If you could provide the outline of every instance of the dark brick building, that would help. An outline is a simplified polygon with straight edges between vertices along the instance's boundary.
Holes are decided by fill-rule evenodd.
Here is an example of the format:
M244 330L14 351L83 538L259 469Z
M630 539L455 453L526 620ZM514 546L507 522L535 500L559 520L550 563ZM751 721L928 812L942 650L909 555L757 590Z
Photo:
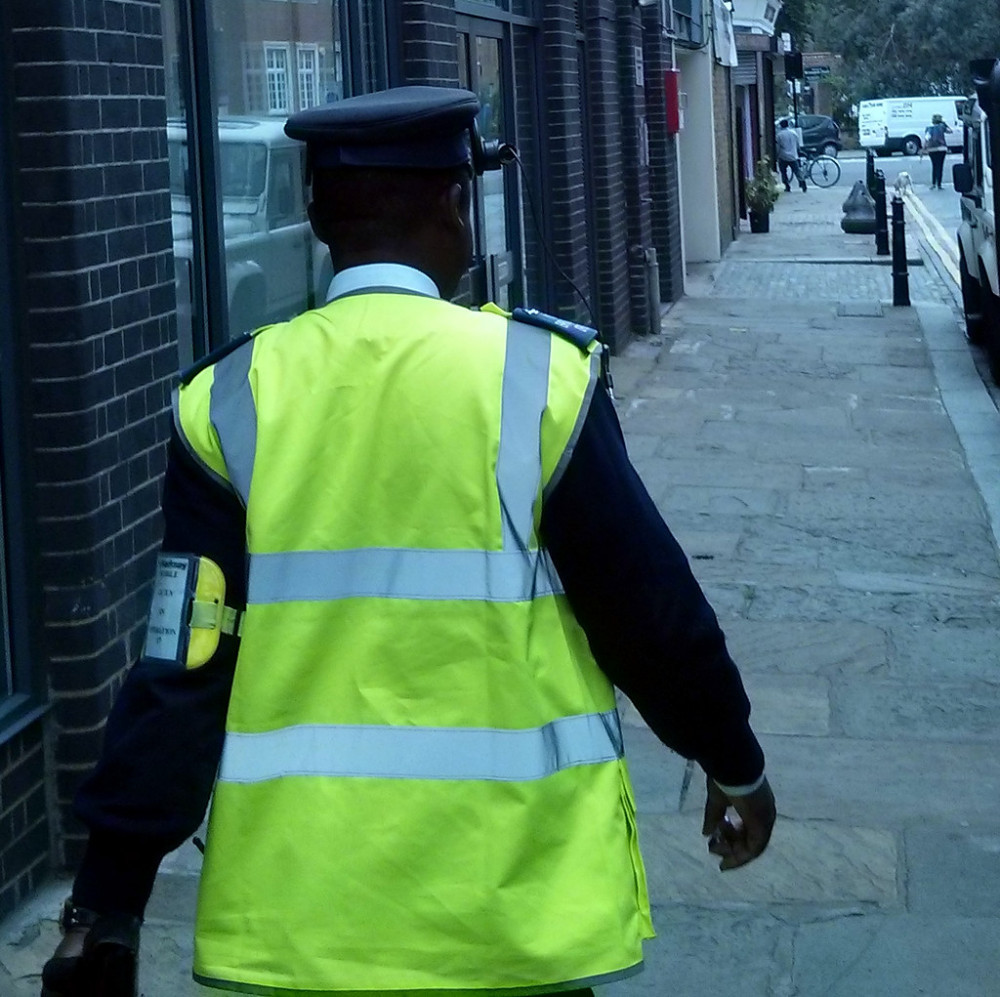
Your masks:
M259 293L260 322L285 316L321 296L325 271L302 237L296 259L281 255L282 233L302 233L305 224L297 156L276 127L291 110L387 85L418 83L470 86L484 99L482 129L515 141L524 168L481 181L476 198L478 260L463 291L466 299L530 304L598 325L615 350L657 325L656 298L668 304L684 292L676 136L668 131L662 77L675 63L671 4L639 5L632 0L409 0L359 3L352 0L8 0L0 5L0 275L6 294L0 317L0 514L3 526L0 649L0 918L11 911L51 870L75 864L85 833L71 812L72 795L99 751L105 719L124 671L140 651L159 531L158 503L172 391L181 365L226 340L234 291ZM281 300L272 280L284 288L300 282L296 300Z

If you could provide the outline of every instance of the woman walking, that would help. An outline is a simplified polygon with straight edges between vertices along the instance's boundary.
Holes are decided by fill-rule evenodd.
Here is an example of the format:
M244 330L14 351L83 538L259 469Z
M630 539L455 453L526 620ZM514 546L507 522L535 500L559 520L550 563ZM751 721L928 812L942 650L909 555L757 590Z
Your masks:
M942 189L943 167L945 158L948 150L945 135L953 130L944 121L940 114L933 114L932 122L925 131L925 138L924 147L930 157L932 169L932 177L931 188Z

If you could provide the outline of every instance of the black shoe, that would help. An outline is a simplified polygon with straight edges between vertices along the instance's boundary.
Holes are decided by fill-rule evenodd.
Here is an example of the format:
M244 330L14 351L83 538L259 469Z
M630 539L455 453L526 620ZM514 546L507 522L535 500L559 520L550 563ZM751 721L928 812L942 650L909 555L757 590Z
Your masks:
M790 185L786 184L784 188L786 192L790 192L791 188Z
M75 997L79 995L117 997L134 997L137 993L137 967L141 919L122 914L97 917L88 930L79 956L54 956L44 965L42 973L42 997Z
M807 191L807 185L805 181L800 181L800 187L803 193Z

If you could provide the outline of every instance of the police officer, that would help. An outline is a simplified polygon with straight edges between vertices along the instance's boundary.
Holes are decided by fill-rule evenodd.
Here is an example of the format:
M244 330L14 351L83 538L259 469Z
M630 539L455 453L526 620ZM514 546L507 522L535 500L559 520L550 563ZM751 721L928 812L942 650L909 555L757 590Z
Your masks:
M181 379L164 488L164 532L144 653L128 675L108 722L104 752L75 802L91 838L64 913L65 938L43 973L49 997L132 995L139 926L160 860L198 828L214 788L196 925L195 977L204 985L250 993L575 994L641 969L643 940L653 934L613 686L625 691L663 742L703 766L708 788L703 830L724 870L752 861L767 845L776 812L743 688L718 624L681 551L629 463L613 406L599 382L599 349L588 331L528 312L513 320L492 306L475 312L450 304L470 259L472 173L500 164L473 129L479 101L465 90L406 86L294 115L285 130L308 145L314 231L331 249L335 273L326 306L238 341Z

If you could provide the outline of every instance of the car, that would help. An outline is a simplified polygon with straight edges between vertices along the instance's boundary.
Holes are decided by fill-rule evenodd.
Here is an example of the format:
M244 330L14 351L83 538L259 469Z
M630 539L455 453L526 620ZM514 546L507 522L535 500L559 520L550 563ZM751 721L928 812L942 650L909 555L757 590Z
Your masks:
M827 155L836 157L842 146L840 135L840 128L830 116L814 114L798 114L798 125L801 130L803 150L809 152L817 152Z
M314 236L307 216L304 177L304 145L287 137L280 119L224 116L218 120L219 174L225 254L229 331L231 338L274 321L287 319L323 301L333 272L328 251ZM183 119L168 119L167 141L170 164L172 219L179 331L190 338L191 283L194 260L193 226L188 185L190 177L186 127Z

